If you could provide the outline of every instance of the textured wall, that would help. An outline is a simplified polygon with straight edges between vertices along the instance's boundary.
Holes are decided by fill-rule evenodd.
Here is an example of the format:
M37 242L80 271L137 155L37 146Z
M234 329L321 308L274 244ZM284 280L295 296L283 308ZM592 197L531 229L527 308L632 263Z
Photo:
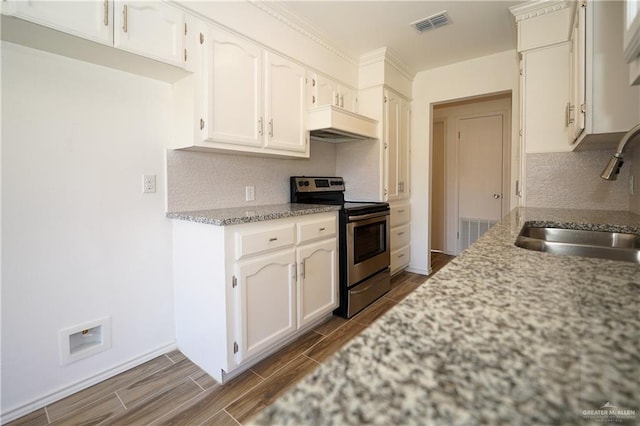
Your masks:
M623 167L617 181L604 181L599 176L614 150L595 150L591 151L560 153L545 153L527 154L527 181L525 205L529 207L540 207L609 210L629 210L629 177L630 167Z
M311 141L311 159L285 159L171 150L167 151L167 208L168 212L216 208L285 203L289 202L289 175L336 175L336 148L334 144L322 142ZM245 185L255 185L255 202L245 202Z

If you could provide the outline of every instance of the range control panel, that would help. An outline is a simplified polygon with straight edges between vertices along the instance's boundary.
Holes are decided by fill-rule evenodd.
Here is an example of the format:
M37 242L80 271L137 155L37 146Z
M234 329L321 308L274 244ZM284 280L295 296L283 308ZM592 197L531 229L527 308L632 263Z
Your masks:
M339 191L343 191L345 190L343 178L339 177L291 177L292 189L296 192L318 192Z

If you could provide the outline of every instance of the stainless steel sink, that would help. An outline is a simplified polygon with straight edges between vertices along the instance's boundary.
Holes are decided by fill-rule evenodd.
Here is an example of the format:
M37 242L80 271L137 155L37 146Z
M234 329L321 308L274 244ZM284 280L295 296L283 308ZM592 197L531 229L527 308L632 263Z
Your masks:
M640 236L633 234L614 232L579 230L545 227L534 227L525 225L516 240L515 245L522 248L556 254L607 259L640 263Z

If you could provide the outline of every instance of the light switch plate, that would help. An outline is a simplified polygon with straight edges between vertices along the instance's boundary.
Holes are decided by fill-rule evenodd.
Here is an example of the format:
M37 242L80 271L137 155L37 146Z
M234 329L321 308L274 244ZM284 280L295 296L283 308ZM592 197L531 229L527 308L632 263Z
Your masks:
M255 187L253 186L245 186L245 200L248 201L254 201L255 199Z

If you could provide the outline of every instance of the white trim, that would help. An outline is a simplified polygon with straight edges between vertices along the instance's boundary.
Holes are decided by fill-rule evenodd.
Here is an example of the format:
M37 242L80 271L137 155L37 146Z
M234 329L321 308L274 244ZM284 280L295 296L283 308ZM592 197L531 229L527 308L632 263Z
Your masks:
M392 66L405 77L410 80L413 80L417 72L404 63L394 51L387 47L383 47L364 54L360 57L359 64L360 67L376 63L385 61Z
M118 365L111 368L53 392L43 395L29 402L1 413L1 423L4 424L21 417L52 403L60 400L66 397L117 375L152 359L178 348L175 341L145 354Z
M405 268L404 270L408 272L426 276L425 277L425 279L431 274L431 270L430 269L428 270L420 268L415 268L408 266L410 267Z
M571 1L561 0L533 0L525 3L516 5L509 8L510 12L514 15L516 22L545 15L546 14L555 12L572 6Z

